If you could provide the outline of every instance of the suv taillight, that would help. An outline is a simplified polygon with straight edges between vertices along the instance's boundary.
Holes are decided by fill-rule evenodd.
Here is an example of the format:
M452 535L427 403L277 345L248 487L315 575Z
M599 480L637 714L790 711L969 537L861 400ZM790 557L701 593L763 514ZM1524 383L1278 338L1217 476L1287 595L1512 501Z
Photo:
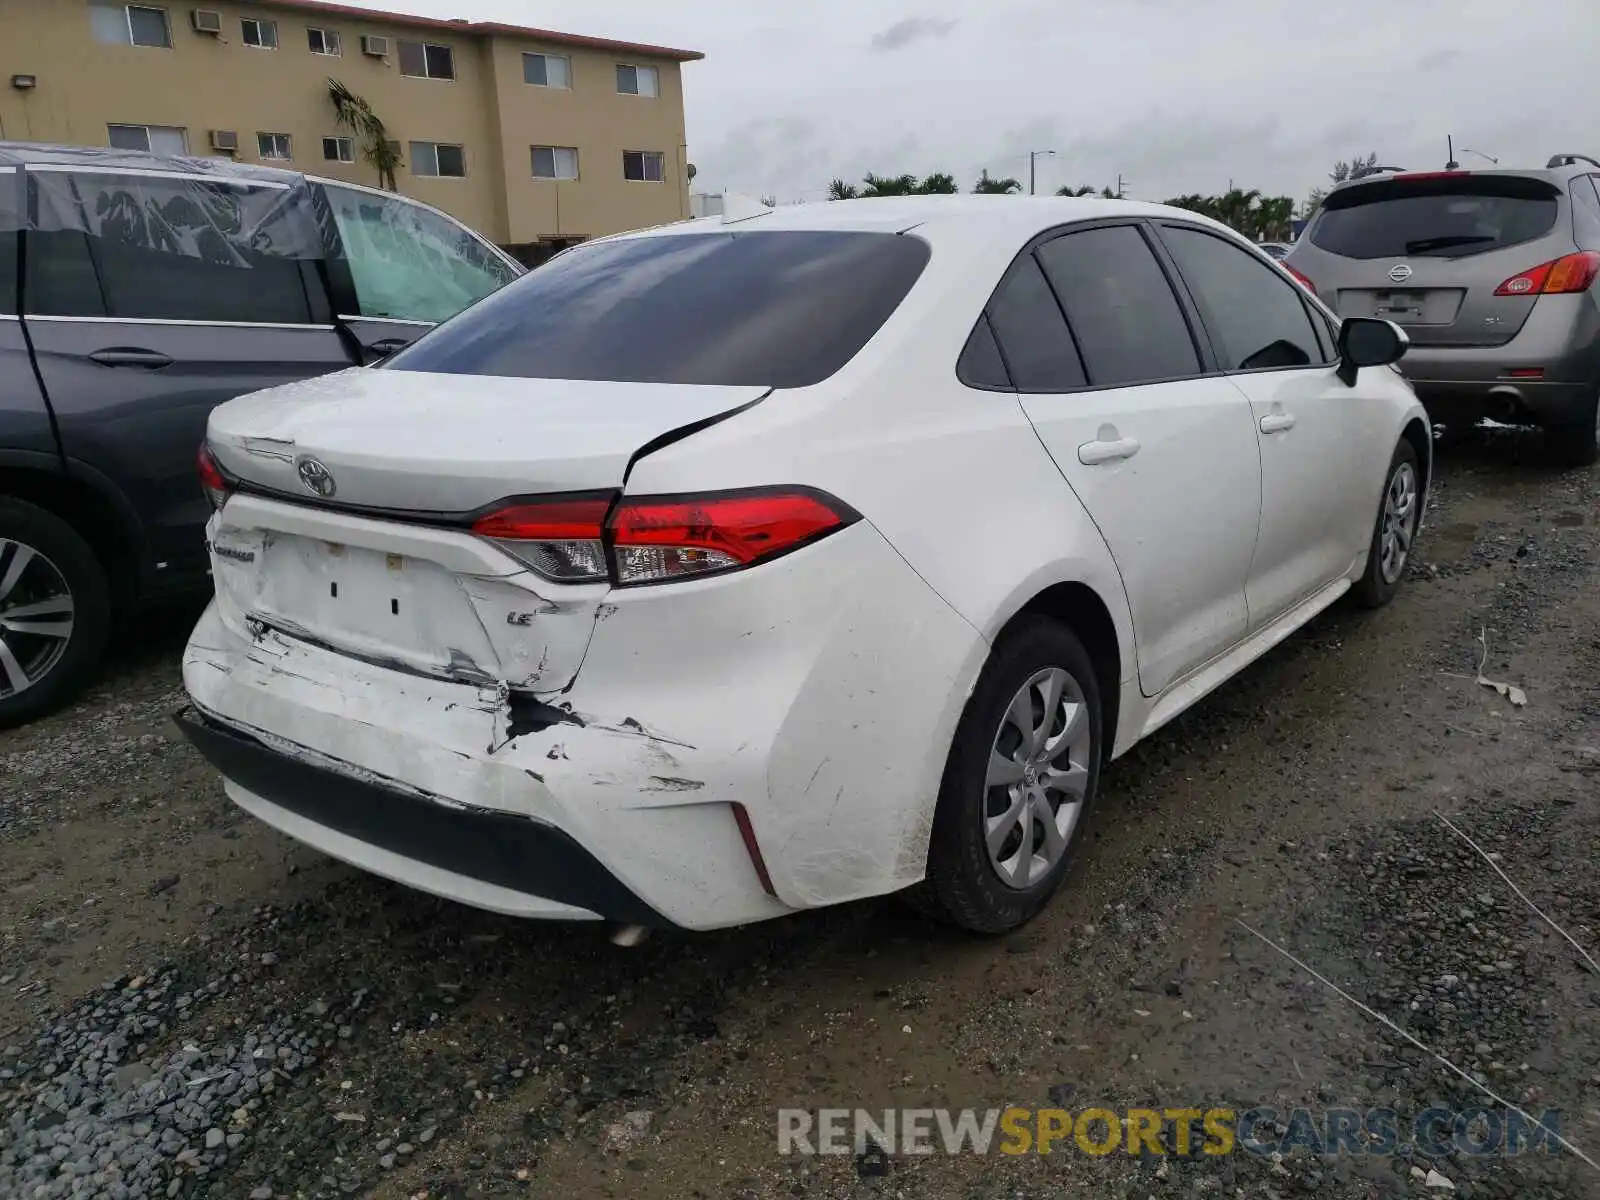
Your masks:
M1583 292L1591 287L1600 271L1600 252L1582 251L1537 266L1505 280L1493 293L1497 296L1524 296L1540 294L1566 294Z
M606 496L564 497L523 502L495 510L473 523L473 532L493 540L544 577L563 582L594 582L609 578L618 586L661 583L744 569L797 549L859 520L858 514L834 498L808 488L781 487L685 496L613 498Z
M232 486L206 445L202 444L198 452L197 467L201 485L213 510L220 511L228 499Z
M1281 263L1285 270L1299 282L1313 295L1317 295L1317 288L1310 278L1298 270L1286 263Z

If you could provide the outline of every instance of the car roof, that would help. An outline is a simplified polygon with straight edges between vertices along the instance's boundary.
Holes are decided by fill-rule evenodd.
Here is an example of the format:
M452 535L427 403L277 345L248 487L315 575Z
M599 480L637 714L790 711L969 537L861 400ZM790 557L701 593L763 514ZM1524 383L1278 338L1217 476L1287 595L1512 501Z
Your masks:
M1566 162L1537 167L1497 167L1480 170L1476 169L1423 169L1383 168L1355 179L1346 180L1333 186L1328 194L1371 184L1389 181L1422 178L1532 178L1556 185L1565 185L1575 178L1600 173L1600 169L1586 162Z
M1023 240L1047 229L1074 222L1121 217L1158 217L1179 218L1214 227L1236 237L1225 225L1191 211L1146 202L1088 197L1072 197L959 194L897 197L875 197L780 206L756 213L709 217L616 235L617 239L647 236L671 236L724 231L728 232L798 230L899 233L914 230L959 236L964 232L985 235L1012 234Z
M212 175L224 178L293 184L305 178L299 172L239 163L228 159L191 156L176 156L113 148L68 146L44 143L0 141L0 168L12 166L92 167L102 169L152 171L188 174Z

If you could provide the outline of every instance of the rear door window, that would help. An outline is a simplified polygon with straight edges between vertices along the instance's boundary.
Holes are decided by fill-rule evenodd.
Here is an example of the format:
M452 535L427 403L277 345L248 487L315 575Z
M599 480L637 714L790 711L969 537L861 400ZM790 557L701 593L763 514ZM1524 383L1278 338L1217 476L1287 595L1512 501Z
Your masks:
M403 199L324 184L335 220L360 311L344 315L425 323L443 322L517 278L517 272L479 237L450 218Z
M27 257L26 304L31 315L112 317L124 319L306 325L314 320L316 232L302 189L151 174L30 172L29 201L34 210Z
M1313 244L1330 253L1356 259L1423 257L1459 258L1501 249L1543 237L1553 229L1558 215L1558 191L1542 180L1517 176L1464 175L1457 177L1382 180L1335 192L1329 196L1307 234Z
M806 387L828 378L854 357L901 303L929 261L929 246L920 239L886 232L787 231L685 234L600 242L571 249L389 360L390 369L483 375L653 383Z
M1024 392L1057 392L1085 386L1088 380L1064 315L1033 253L1026 253L1014 263L989 304L989 319L1014 386Z
M1083 359L1089 383L1096 387L1116 387L1193 376L1202 368L1189 326L1168 279L1139 229L1132 226L1113 226L1069 233L1041 246L1037 253L1050 284L1061 303Z
M1304 366L1326 361L1305 306L1295 286L1245 250L1217 236L1182 226L1164 226L1160 233L1212 333L1221 367L1227 371Z

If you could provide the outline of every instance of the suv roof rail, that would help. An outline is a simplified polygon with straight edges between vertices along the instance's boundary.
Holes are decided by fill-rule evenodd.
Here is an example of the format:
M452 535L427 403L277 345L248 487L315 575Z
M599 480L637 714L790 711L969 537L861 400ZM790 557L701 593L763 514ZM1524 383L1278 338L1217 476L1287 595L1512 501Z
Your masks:
M1600 169L1600 161L1587 155L1568 153L1561 153L1551 157L1546 165L1546 170L1566 166L1574 165L1581 161Z
M1352 173L1347 180L1351 182L1381 173L1402 172L1407 169L1399 166L1373 165Z

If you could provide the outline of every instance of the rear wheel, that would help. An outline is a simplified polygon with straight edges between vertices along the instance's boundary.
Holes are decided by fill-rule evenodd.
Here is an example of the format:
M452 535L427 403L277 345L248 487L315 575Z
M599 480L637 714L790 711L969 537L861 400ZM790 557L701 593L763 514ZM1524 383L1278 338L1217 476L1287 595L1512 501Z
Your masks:
M1102 735L1100 691L1092 663L1078 639L1065 626L1041 617L1021 622L997 644L958 726L941 788L930 847L927 876L914 900L920 908L971 932L1002 933L1024 924L1042 909L1067 873L1097 789Z
M1351 592L1362 607L1375 609L1389 603L1400 588L1420 521L1422 501L1417 453L1408 440L1401 439L1392 457L1372 538L1366 570Z
M89 545L68 525L49 512L30 504L0 497L0 728L13 727L48 713L73 698L92 675L107 641L110 623L109 590L104 572Z
M1600 387L1592 389L1585 409L1574 421L1546 427L1545 433L1546 441L1553 457L1563 464L1571 466L1588 466L1600 459Z

